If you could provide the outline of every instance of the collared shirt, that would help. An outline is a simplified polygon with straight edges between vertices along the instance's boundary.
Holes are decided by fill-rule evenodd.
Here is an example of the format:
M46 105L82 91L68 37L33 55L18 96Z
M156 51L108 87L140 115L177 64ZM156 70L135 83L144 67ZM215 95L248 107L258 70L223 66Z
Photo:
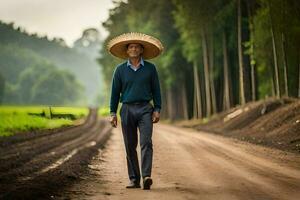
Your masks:
M132 70L136 71L142 66L144 66L144 61L142 57L140 59L140 63L138 67L137 68L132 65L129 59L127 61L127 66L129 66Z

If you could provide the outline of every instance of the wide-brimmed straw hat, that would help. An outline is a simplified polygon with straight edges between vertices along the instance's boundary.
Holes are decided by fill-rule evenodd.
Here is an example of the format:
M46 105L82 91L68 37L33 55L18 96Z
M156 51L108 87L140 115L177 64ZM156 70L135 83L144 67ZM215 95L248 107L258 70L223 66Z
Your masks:
M144 49L143 52L142 57L145 59L150 59L156 57L161 54L163 50L163 46L159 40L151 36L141 33L133 32L129 32L131 33L126 33L118 36L114 38L108 42L107 49L111 54L115 56L123 59L127 59L128 58L127 49L127 45L133 43L138 43L142 45Z

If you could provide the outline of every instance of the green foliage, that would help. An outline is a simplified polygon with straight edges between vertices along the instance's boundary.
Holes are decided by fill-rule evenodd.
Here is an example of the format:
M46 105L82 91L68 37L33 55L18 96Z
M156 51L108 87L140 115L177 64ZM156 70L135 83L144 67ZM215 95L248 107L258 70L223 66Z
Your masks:
M109 116L110 115L110 111L109 107L102 107L98 109L98 115L101 116Z
M74 102L82 95L80 91L82 91L82 86L76 82L74 76L73 76L65 71L51 70L42 75L36 81L30 93L31 95L31 101L33 104L54 105L75 105Z
M62 39L55 38L51 41L46 37L40 37L35 34L30 35L19 28L15 29L13 24L7 24L0 22L0 72L5 78L6 82L16 85L19 81L19 76L24 70L36 65L50 67L50 65L55 66L56 69L64 70L76 77L76 81L85 87L77 88L76 84L73 90L82 90L82 96L75 101L71 100L74 103L89 104L93 104L94 100L101 90L101 80L102 78L98 69L99 67L96 61L91 58L87 55L72 48L67 47Z
M110 15L104 26L109 34L105 41L104 45L112 38L125 32L136 31L152 35L159 38L166 49L161 56L152 60L158 68L163 95L169 91L180 86L184 83L188 92L188 105L193 105L193 73L191 63L197 61L200 74L201 92L205 86L203 82L203 64L202 39L204 33L207 39L209 55L209 63L213 63L210 67L210 75L215 85L217 103L221 108L223 103L224 79L223 68L224 64L223 37L225 34L228 57L230 89L234 104L239 104L239 80L237 12L237 0L213 0L209 1L199 0L179 0L143 1L141 11L141 1L135 0L115 2L115 7L110 10ZM283 73L283 54L285 50L287 57L287 65L289 92L290 96L297 96L298 86L298 75L300 40L300 3L296 0L281 1L277 0L241 0L242 35L245 90L249 93L248 100L250 100L251 80L250 67L252 63L255 67L256 87L259 99L274 95L274 60L271 33L271 24L274 29L275 41L277 48L277 57L279 65L280 87L284 88ZM106 83L110 86L113 70L116 65L122 61L108 54L104 46L101 52L102 57L98 61L102 65ZM282 43L282 37L284 33L286 40L286 47Z
M273 68L274 62L271 33L271 25L273 25L275 38L275 42L277 49L277 57L279 68L279 79L282 92L284 88L283 71L283 57L282 34L285 34L286 44L285 50L287 57L287 64L289 93L293 96L297 96L298 87L297 87L298 75L298 62L300 42L299 36L300 34L299 30L300 26L299 5L297 1L291 0L286 1L272 0L259 0L258 2L260 6L254 17L254 50L258 72L259 94L261 98L272 95L272 81L274 73Z
M18 82L18 77L20 73L28 67L35 63L41 63L46 61L41 58L41 57L35 54L32 50L23 48L18 46L14 44L7 44L5 45L0 43L0 73L4 76L6 81L9 83L14 84Z
M82 96L83 87L78 82L73 75L66 71L60 70L54 65L37 55L32 51L27 49L19 48L14 45L9 45L5 46L2 46L0 54L3 58L0 63L0 72L7 78L4 95L3 104L47 104L54 105L52 104L61 105L69 103L74 106L79 101Z
M266 5L258 10L254 18L255 29L254 30L254 47L255 55L257 62L258 78L259 88L259 98L263 98L266 96L272 96L272 70L271 66L273 66L273 62L272 45L270 30L270 21L269 10Z
M1 117L0 126L0 136L8 136L12 135L17 132L24 131L29 131L37 129L55 128L67 125L72 125L75 121L67 119L51 119L43 117L31 115L27 113L37 113L45 112L47 117L49 114L49 108L40 106L31 107L25 106L27 107L13 106L0 106L0 119ZM52 112L56 114L60 113L61 114L73 114L79 118L86 116L88 112L88 108L72 107L52 107Z
M5 80L1 73L0 74L0 105L2 103L4 96L5 82Z

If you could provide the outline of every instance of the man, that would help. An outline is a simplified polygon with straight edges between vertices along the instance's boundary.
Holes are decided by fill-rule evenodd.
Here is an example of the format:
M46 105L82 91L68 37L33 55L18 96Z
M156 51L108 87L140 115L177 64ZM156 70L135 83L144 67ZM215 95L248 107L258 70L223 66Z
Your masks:
M119 101L123 102L120 111L122 130L126 153L128 173L130 183L126 188L141 188L140 183L141 177L138 159L136 150L138 141L137 129L139 129L140 136L141 158L141 169L143 181L143 189L150 189L153 182L151 177L151 173L153 156L152 133L153 129L153 123L157 123L160 118L161 101L160 86L156 67L151 63L143 59L152 59L162 53L163 47L159 40L151 36L139 33L128 33L117 37L110 41L108 45L109 52L115 56L126 60L127 61L117 66L114 71L112 83L112 87L110 103L110 109L111 117L110 121L113 127L117 127L118 121L116 113ZM153 99L153 106L149 103Z

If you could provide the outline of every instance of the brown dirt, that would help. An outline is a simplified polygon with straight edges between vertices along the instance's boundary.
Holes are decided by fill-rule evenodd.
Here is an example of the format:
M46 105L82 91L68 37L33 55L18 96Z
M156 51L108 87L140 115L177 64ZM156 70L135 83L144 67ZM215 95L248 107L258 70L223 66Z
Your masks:
M120 127L117 129L113 129L112 135L107 144L104 150L99 152L93 159L90 164L88 173L78 182L67 188L58 196L55 197L58 199L83 199L87 200L106 199L117 199L128 200L141 199L180 200L178 199L213 200L219 199L226 200L234 200L238 199L243 200L254 199L273 200L298 200L300 197L300 156L296 154L268 148L252 144L235 139L207 133L188 128L180 128L164 124L157 124L154 128L154 133L153 137L154 147L153 177L154 183L150 191L145 191L141 189L126 189L125 187L128 182L125 155L122 135Z
M270 100L252 103L242 107L238 107L214 117L208 124L200 126L198 122L191 128L186 128L159 123L155 124L153 136L154 148L153 176L154 184L150 191L145 191L141 189L125 189L128 182L123 140L120 126L116 129L112 129L107 119L97 119L96 109L91 111L84 124L72 127L43 131L36 133L29 133L27 138L19 134L9 139L0 139L0 199L137 199L190 199L213 200L217 199L230 200L240 199L289 200L300 200L300 155L293 145L299 144L299 120L300 104L298 100L283 99L285 100ZM269 146L274 148L249 143L248 141ZM104 148L104 142L109 139ZM208 132L196 129L209 130ZM282 142L279 146L278 141Z
M67 185L79 180L80 176L86 172L87 166L91 158L110 136L111 128L104 119L97 119L97 109L92 109L83 124L77 126L67 127L51 130L47 130L20 134L7 138L1 138L0 143L0 199L53 199L53 196Z
M300 153L300 99L295 99L285 98L283 99L271 99L254 102L249 103L243 106L236 107L226 112L221 113L215 116L206 124L185 122L180 122L174 124L185 127L191 127L198 130L202 130L217 134L236 138L253 143L296 153Z

